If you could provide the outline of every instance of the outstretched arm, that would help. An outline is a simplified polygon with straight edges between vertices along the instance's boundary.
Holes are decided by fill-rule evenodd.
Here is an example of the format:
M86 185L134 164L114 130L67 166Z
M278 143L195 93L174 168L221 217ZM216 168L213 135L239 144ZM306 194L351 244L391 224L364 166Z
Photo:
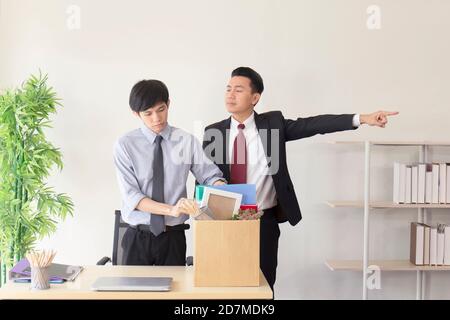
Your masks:
M284 119L281 113L279 113L284 122L284 130L286 141L290 141L313 136L317 134L324 134L347 130L354 130L362 124L367 124L373 126L385 127L388 116L396 115L400 112L380 111L369 114L339 114L337 115L329 114L314 116L306 118L299 118L296 120Z

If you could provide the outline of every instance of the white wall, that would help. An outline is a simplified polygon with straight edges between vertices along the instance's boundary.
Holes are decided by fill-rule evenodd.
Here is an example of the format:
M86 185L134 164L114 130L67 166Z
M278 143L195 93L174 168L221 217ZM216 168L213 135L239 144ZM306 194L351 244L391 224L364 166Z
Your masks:
M206 124L226 118L223 101L224 89L231 70L241 65L254 67L265 79L266 91L256 111L281 109L286 116L294 118L326 113L367 113L381 108L399 110L400 116L392 118L386 129L363 127L356 131L316 137L288 144L290 170L304 218L295 228L284 223L280 243L278 277L276 287L277 299L357 299L361 297L361 275L357 272L330 272L323 263L328 258L359 259L362 255L362 211L357 209L330 209L323 202L330 199L349 200L363 199L363 148L328 145L324 142L335 139L426 140L448 140L449 132L450 79L449 0L427 0L369 1L365 0L219 1L174 1L0 0L0 88L14 87L40 69L49 74L50 82L63 100L64 107L54 119L54 129L48 132L50 139L63 151L65 168L49 181L59 191L71 195L76 205L75 216L60 224L56 234L40 243L40 247L52 247L58 250L58 262L90 265L111 252L114 209L121 205L112 162L112 146L116 138L140 124L131 114L127 102L130 89L137 80L148 78L161 79L169 86L171 97L170 123L197 134ZM371 218L371 257L381 259L407 259L409 255L409 222L416 219L416 210L378 210ZM374 168L372 194L375 199L390 199L392 191L392 161L418 161L418 148L386 148L378 147L372 159ZM370 298L415 299L415 273L382 273L381 290L370 291ZM427 274L426 297L448 299L450 280L448 273ZM369 30L366 25L368 5L377 4L381 10L381 30ZM81 29L69 30L67 8L73 4L81 9ZM450 160L450 149L434 148L432 160ZM450 222L446 210L433 210L432 221ZM192 232L188 232L189 252L192 252Z

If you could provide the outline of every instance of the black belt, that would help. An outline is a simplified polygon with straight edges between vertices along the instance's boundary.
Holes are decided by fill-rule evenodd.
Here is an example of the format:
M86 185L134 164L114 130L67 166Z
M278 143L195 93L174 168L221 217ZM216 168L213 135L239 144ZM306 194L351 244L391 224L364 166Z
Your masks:
M276 209L277 211L277 206L263 210L264 213L261 219L266 220L276 220L277 218L277 214Z
M275 216L276 212L276 206L271 208L265 209L263 210L264 214L263 216L267 216L265 217L271 216Z
M276 208L278 207L274 206L276 207L267 208L269 209L264 209L263 212L269 214L275 214Z
M279 223L282 223L288 221L288 219L285 215L284 213L279 206L279 203L277 206L267 209L263 210L264 212L264 216L263 214L262 219L277 219L275 220Z
M172 226L165 226L165 230L166 232L173 231L181 231L190 229L190 225L188 224L183 224L180 224ZM151 232L150 229L150 225L147 225L141 224L136 226L130 225L128 226L136 230L140 231Z

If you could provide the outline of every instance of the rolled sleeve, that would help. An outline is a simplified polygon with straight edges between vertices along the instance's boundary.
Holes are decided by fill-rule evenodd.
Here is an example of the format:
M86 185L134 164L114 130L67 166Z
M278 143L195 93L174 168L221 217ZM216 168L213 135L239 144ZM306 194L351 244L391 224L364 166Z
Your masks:
M191 166L191 171L199 183L205 185L211 185L220 180L226 182L221 171L204 153L201 145L199 141L194 138L192 147L194 152L193 153L193 158Z
M132 166L132 162L123 144L119 141L115 144L114 151L114 161L116 169L116 173L120 191L122 196L122 208L121 213L123 220L132 225L144 223L150 224L150 214L136 210L137 205L143 198L147 197L141 190Z

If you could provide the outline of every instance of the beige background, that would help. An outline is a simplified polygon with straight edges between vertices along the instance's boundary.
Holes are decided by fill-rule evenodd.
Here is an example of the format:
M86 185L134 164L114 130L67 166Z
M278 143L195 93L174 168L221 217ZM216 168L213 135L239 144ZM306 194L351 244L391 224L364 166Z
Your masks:
M120 201L112 160L112 145L119 136L140 124L130 113L127 102L130 88L138 79L159 78L169 86L171 96L170 123L200 136L204 126L227 117L223 102L224 89L231 70L240 65L252 66L264 77L266 90L256 111L279 110L291 118L327 113L366 113L382 108L398 110L401 116L392 118L386 129L363 127L356 131L316 137L288 144L289 167L304 217L296 228L284 223L280 240L278 277L276 286L277 298L298 299L344 299L361 297L361 275L355 272L331 272L324 265L325 259L356 259L362 256L362 211L357 209L331 209L324 204L325 199L354 200L363 198L363 148L326 145L326 141L338 139L448 140L449 132L450 83L449 0L426 0L368 1L364 0L220 1L170 1L0 0L0 89L18 86L31 72L46 71L65 106L54 119L54 128L48 136L63 151L65 168L49 181L57 190L71 195L76 205L75 216L60 224L57 234L39 244L42 248L52 247L58 250L57 262L93 265L100 257L111 254L113 210L119 207ZM407 259L409 255L409 222L416 219L416 210L378 210L371 218L371 257L377 259ZM374 198L390 200L392 196L392 161L418 161L418 148L387 148L378 147L373 157L374 168L372 194ZM382 273L381 290L370 290L370 298L415 298L415 273ZM450 298L450 278L448 273L428 273L426 293L428 298ZM374 3L381 8L381 30L368 30L366 9ZM73 4L81 9L81 29L69 30L66 9ZM450 149L433 148L432 160L450 160ZM450 222L447 210L432 210L431 221ZM189 254L193 251L191 230L188 234ZM191 178L188 186L193 189Z

